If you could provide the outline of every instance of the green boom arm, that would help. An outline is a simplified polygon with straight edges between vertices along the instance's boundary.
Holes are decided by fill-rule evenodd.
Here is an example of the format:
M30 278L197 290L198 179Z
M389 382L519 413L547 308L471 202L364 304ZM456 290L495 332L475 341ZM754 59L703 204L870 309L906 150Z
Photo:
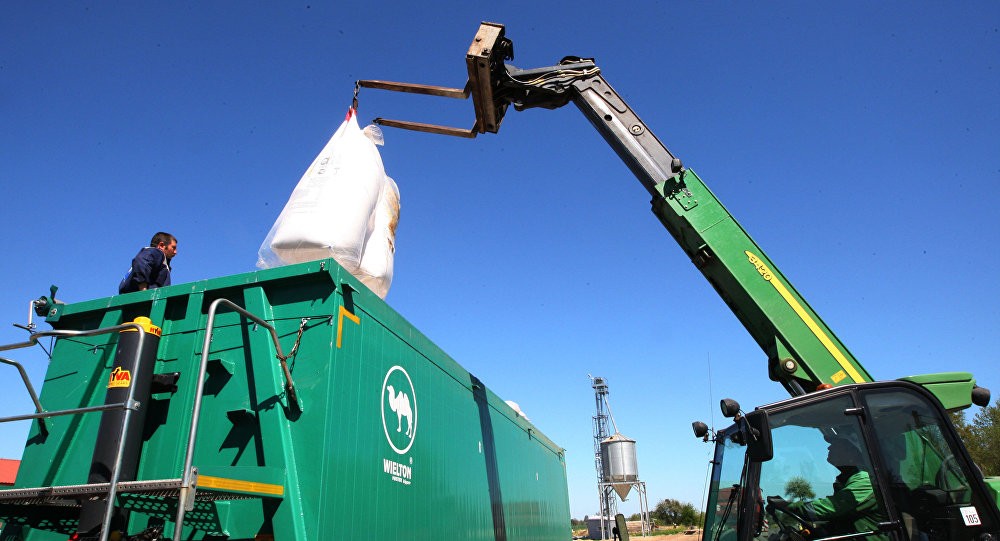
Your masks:
M571 99L612 147L651 194L653 212L716 290L767 355L770 378L779 382L794 396L813 391L820 384L834 385L874 381L871 377L703 182L694 171L684 168L601 76L597 73L572 82Z
M653 211L767 354L770 378L781 383L793 397L816 390L817 386L869 382L873 379L863 368L693 171L684 168L604 79L591 59L568 57L556 66L524 70L503 63L513 57L513 47L502 25L483 22L466 56L470 82L462 89L369 80L358 81L358 86L455 98L473 97L477 123L469 130L404 121L375 119L383 125L440 134L474 137L479 133L497 133L509 104L518 110L537 107L556 108L574 102L623 160L651 195Z

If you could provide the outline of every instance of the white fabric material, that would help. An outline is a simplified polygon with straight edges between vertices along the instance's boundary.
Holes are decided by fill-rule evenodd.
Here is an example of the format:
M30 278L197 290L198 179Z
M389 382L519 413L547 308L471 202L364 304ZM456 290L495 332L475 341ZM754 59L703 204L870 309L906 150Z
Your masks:
M527 416L521 409L518 403L510 400L505 400L505 403L509 406L514 410L516 414L522 417L526 420L530 422L530 420Z
M386 175L375 141L381 144L381 133L377 129L362 132L353 109L298 182L285 206L259 249L257 268L267 268L331 257L384 299L392 280L395 232L399 214L399 193L395 182Z
M375 209L372 230L365 244L358 272L354 274L370 289L382 298L386 296L392 279L393 273L395 233L399 218L400 202L398 187L391 177L385 175L385 182Z

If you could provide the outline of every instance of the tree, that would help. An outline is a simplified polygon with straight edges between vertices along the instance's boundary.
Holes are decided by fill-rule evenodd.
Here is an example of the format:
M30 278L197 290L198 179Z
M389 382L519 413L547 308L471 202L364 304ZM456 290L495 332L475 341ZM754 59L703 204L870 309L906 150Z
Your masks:
M964 410L950 411L949 415L952 422L963 441L967 443L968 439L966 438L970 437L969 428L968 424L966 422Z
M682 505L678 500L668 498L660 501L652 511L651 515L663 524L677 524L679 518L681 513Z
M785 495L790 499L794 501L805 500L815 498L815 494L808 480L800 476L789 478L784 488Z
M677 500L667 498L659 502L650 514L659 523L664 525L669 524L692 525L700 523L703 515L697 511L695 507L689 503L683 503Z
M704 515L698 511L691 503L685 503L682 509L680 524L689 525L698 525L702 524Z
M952 413L952 419L973 460L982 470L984 475L991 476L1000 475L1000 446L996 442L1000 441L1000 398L993 405L983 408L976 413L971 424L965 423L965 416L963 411Z

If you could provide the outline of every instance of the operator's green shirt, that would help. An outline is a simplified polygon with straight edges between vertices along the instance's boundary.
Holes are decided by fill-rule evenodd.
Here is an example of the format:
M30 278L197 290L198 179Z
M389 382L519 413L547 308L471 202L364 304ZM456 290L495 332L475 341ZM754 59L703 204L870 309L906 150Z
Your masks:
M791 509L805 515L808 519L822 523L819 528L823 536L838 535L869 531L878 531L878 523L883 521L868 472L854 468L850 468L842 471L835 481L833 494L827 497L809 501L794 502L788 505Z

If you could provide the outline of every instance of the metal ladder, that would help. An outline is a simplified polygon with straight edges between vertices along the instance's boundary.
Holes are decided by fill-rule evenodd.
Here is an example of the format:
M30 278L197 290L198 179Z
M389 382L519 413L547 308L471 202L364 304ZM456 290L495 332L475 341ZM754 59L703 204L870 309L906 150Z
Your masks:
M233 480L229 483L217 483L208 490L198 491L198 470L193 464L193 459L215 316L220 304L233 310L268 330L280 360L291 406L301 411L294 385L274 326L223 297L210 304L197 382L183 470L178 479L119 481L129 418L140 406L133 397L135 386L131 386L125 402L47 412L42 406L23 366L14 360L0 357L0 362L17 368L35 406L35 413L0 418L0 423L36 419L42 434L48 434L45 419L57 416L82 414L117 409L124 410L122 432L109 483L104 483L9 489L0 491L0 505L7 509L8 524L28 524L8 519L16 517L26 520L44 508L43 517L30 525L69 534L75 531L74 513L78 513L81 499L102 498L106 500L106 509L98 540L108 541L117 496L132 501L122 508L162 517L170 505L167 501L176 501L176 513L174 523L174 541L180 541L186 515L196 509L196 501L204 505L211 501L267 498L282 499L283 487L269 484L262 490L254 490L260 484ZM34 333L24 342L0 346L0 352L34 346L42 337L87 337L133 329L139 331L139 351L145 334L137 323L126 323L89 331L56 330ZM51 510L61 510L62 519L52 518ZM237 485L239 490L226 489L222 485ZM160 503L150 504L150 498L158 499ZM16 509L21 513L11 513L9 509ZM210 527L203 523L199 529Z

